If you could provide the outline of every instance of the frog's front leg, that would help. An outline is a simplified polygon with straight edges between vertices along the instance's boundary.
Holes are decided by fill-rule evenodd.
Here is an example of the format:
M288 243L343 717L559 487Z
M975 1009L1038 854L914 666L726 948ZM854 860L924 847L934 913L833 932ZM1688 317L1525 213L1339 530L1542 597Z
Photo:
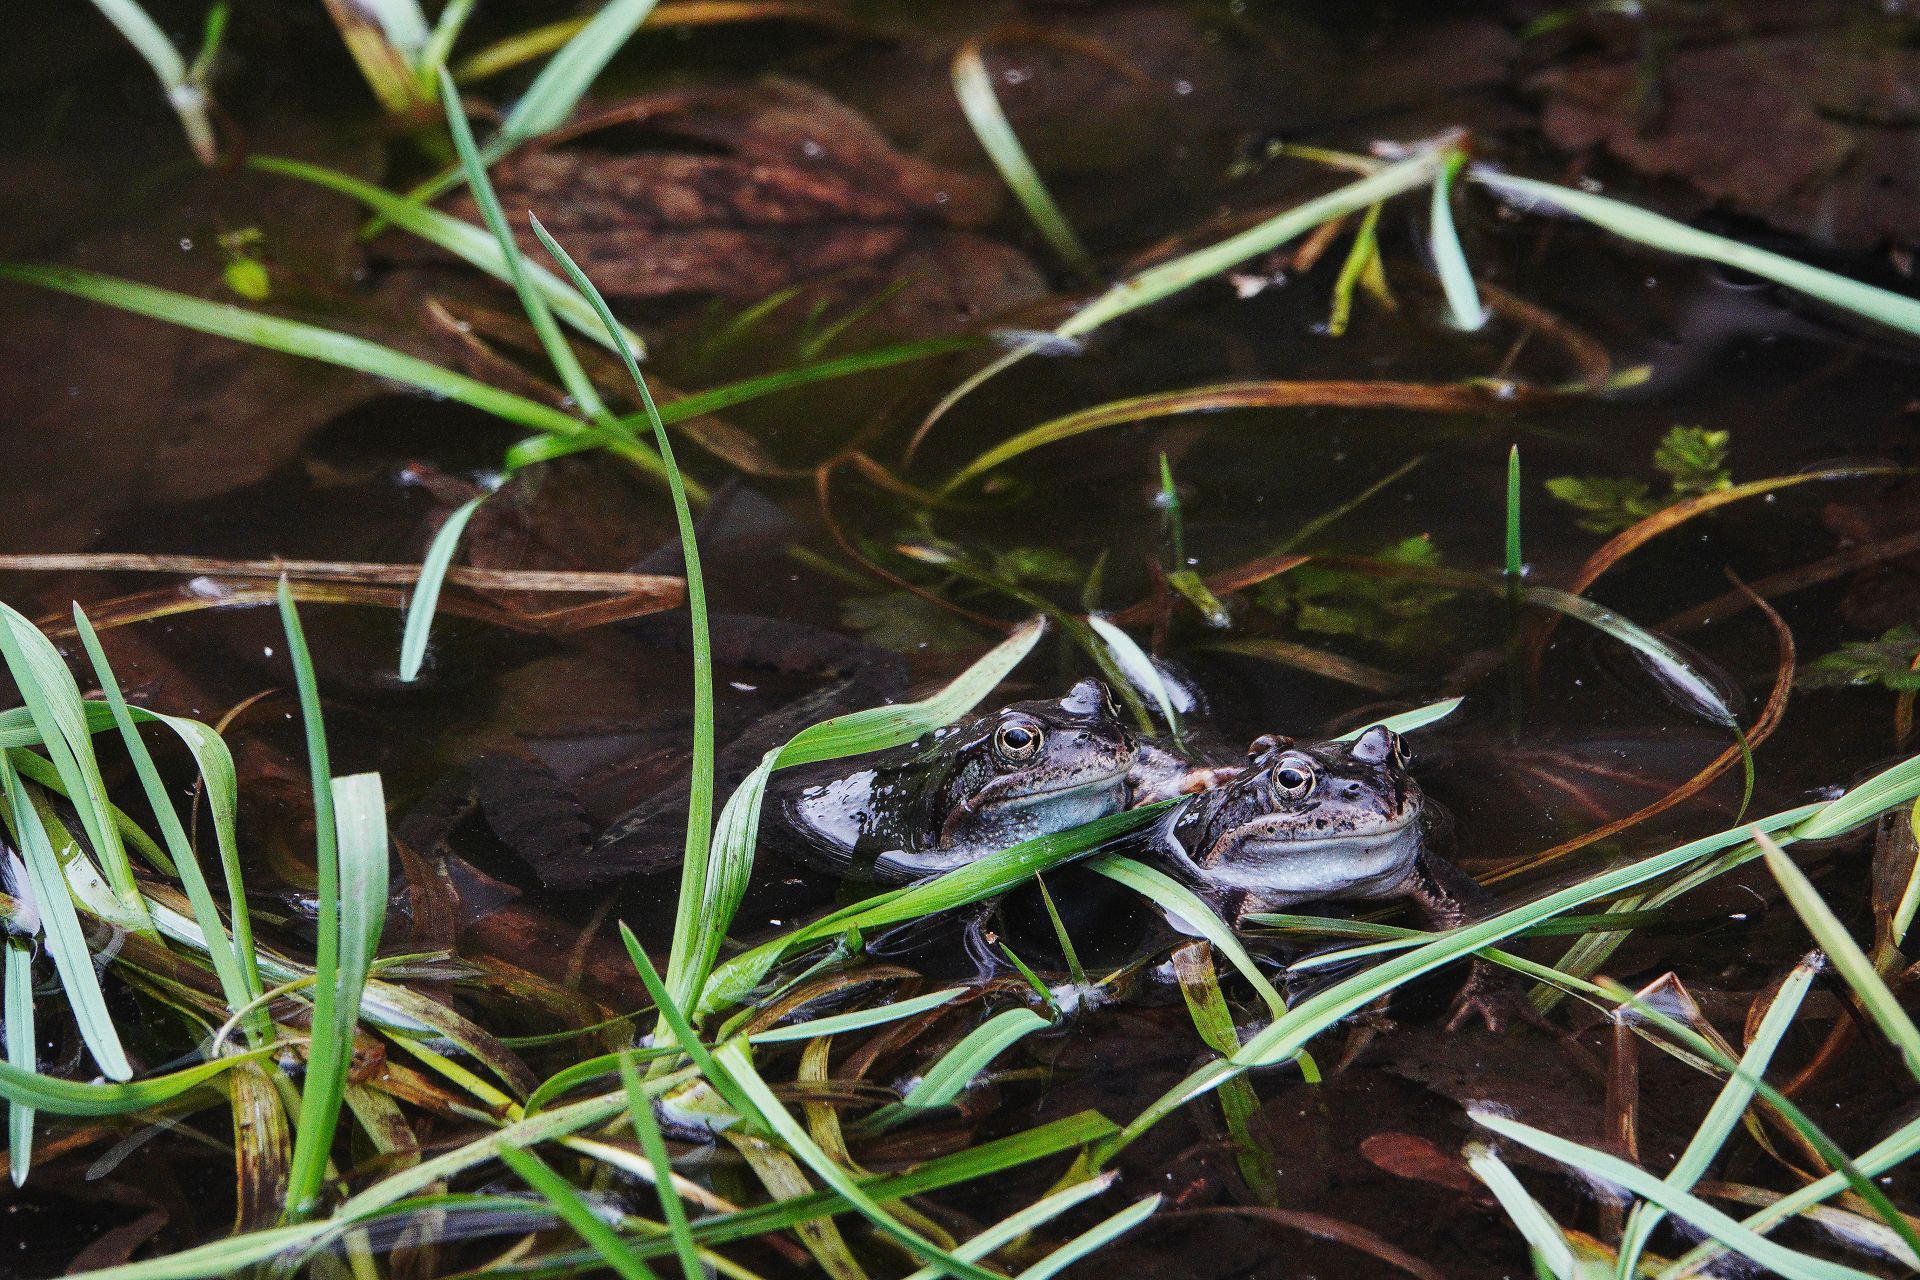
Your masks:
M1213 789L1237 777L1243 770L1243 766L1214 766L1196 765L1179 756L1153 745L1142 743L1137 748L1127 777L1132 807Z
M1485 914L1492 904L1491 895L1472 878L1429 850L1423 850L1415 861L1406 890L1432 924L1445 929L1460 927ZM1490 1031L1499 1032L1514 1013L1535 1021L1532 1011L1495 966L1477 956L1471 960L1468 979L1454 999L1446 1029L1452 1032L1476 1016Z

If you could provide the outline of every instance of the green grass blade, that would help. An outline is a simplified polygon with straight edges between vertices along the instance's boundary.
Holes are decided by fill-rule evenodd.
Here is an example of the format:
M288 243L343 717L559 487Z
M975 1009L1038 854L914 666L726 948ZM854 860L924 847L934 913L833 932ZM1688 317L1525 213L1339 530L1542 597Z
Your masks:
M449 515L436 532L422 563L420 575L407 610L400 653L398 676L401 681L409 683L417 679L425 660L433 619L446 575L468 522L489 495L483 494L469 500Z
M662 1206L662 1214L686 1280L704 1280L706 1273L690 1228L684 1204L674 1184L672 1164L650 1099L644 1091L631 1054L620 1054L619 1067L632 1125L653 1171L653 1181Z
M195 915L205 939L209 957L231 1012L243 1008L258 994L249 984L182 824L151 755L136 728L127 703L90 621L76 602L73 608L76 631L90 660Z
M113 1081L129 1081L133 1072L107 1007L93 959L87 947L73 899L42 820L8 754L0 752L0 780L45 937L46 948L59 977L81 1037L102 1073Z
M1084 335L1117 318L1157 302L1275 248L1327 222L1430 183L1446 161L1447 151L1431 147L1328 193L1305 202L1226 239L1145 270L1109 289L1056 328L1055 336L1067 338Z
M1647 662L1651 670L1683 707L1716 724L1730 729L1739 727L1737 718L1719 690L1693 669L1692 665L1667 640L1626 618L1587 599L1554 588L1538 587L1526 590L1525 601L1571 616L1629 647Z
M505 283L513 281L500 241L487 230L339 171L292 159L270 156L251 156L246 163L254 169L317 184L356 200L402 229L437 246ZM530 284L539 291L554 313L590 340L617 351L591 306L575 289L542 265L522 256L522 267ZM641 339L623 326L620 339L639 355L646 353Z
M978 1261L1000 1248L1023 1238L1071 1208L1108 1190L1117 1178L1116 1174L1105 1174L1074 1183L1045 1197L986 1229L962 1243L954 1250L955 1255L971 1261ZM934 1268L921 1268L905 1280L935 1280L939 1273Z
M176 115L199 162L210 166L218 162L218 148L210 114L211 103L203 87L191 73L180 51L135 0L93 0L94 4L150 66Z
M1869 1273L1788 1249L1743 1226L1729 1215L1618 1157L1572 1142L1486 1110L1469 1110L1469 1114L1477 1123L1510 1140L1571 1167L1587 1177L1619 1185L1672 1213L1720 1244L1740 1252L1773 1273L1794 1280L1873 1280Z
M463 30L475 7L477 0L448 0L418 53L417 66L423 85L438 84L437 73L447 65L454 44Z
M744 1042L734 1041L720 1047L714 1058L746 1097L756 1118L841 1198L879 1230L921 1260L937 1267L941 1272L967 1280L1000 1280L995 1274L950 1253L904 1225L865 1192L851 1176L822 1151L754 1069Z
M1785 980L1769 1006L1739 1063L1739 1070L1729 1076L1701 1124L1665 1180L1679 1190L1690 1191L1715 1160L1755 1094L1752 1082L1762 1076L1797 1014L1819 970L1816 965L1803 961ZM1623 1232L1615 1273L1617 1280L1633 1280L1646 1245L1665 1212L1647 1204L1635 1204Z
M1753 834L1771 871L1798 915L1882 1032L1897 1047L1910 1072L1920 1080L1920 1032L1875 967L1806 876L1776 842L1758 830Z
M1368 207L1335 282L1326 330L1330 337L1342 337L1349 327L1355 290L1371 272L1380 273L1377 229L1382 206L1377 203Z
M1023 1007L1001 1011L971 1031L927 1069L903 1098L901 1105L907 1108L924 1110L947 1106L991 1065L994 1059L1028 1035L1050 1025L1048 1020L1031 1009Z
M1220 988L1210 946L1202 941L1178 945L1172 955L1172 964L1189 1016L1202 1042L1225 1057L1238 1051L1241 1037L1232 1012ZM1278 1190L1274 1161L1251 1131L1250 1122L1261 1104L1250 1078L1244 1076L1224 1082L1218 1091L1218 1100L1241 1178L1257 1203L1277 1206Z
M751 1034L748 1038L752 1044L775 1043L804 1040L862 1030L911 1017L945 1005L966 992L967 988L955 987L936 991L869 1009L859 1010L798 1022Z
M1206 939L1235 968L1261 998L1274 1018L1286 1013L1287 1006L1283 996L1261 970L1227 924L1196 894L1165 873L1123 855L1107 854L1089 861L1088 868L1144 896L1177 920L1176 926Z
M1095 613L1087 616L1086 623L1108 648L1117 666L1136 687L1153 698L1169 731L1177 737L1181 731L1179 716L1171 692L1157 666L1135 640L1123 630L1108 620Z
M578 33L552 57L508 114L501 128L501 141L512 144L549 131L564 123L616 52L647 19L657 0L609 0Z
M1450 313L1450 322L1458 329L1472 333L1484 327L1491 314L1481 301L1453 220L1451 205L1454 178L1465 165L1465 156L1455 151L1440 169L1432 184L1430 206L1430 242L1436 269Z
M1221 274L1247 260L1270 251L1324 223L1430 183L1443 161L1444 151L1429 148L1317 198L1311 199L1224 240L1146 269L1106 290L1055 328L1053 338L1078 338L1143 307L1153 305L1195 284ZM1038 339L1016 347L958 385L931 410L921 428L921 435L958 401L1007 368L1050 344Z
M35 1010L33 1001L32 948L26 941L9 938L4 944L4 995L0 999L0 1017L4 1017L5 1062L16 1071L28 1075L37 1075ZM24 1103L8 1101L8 1157L11 1180L16 1187L24 1185L31 1166L35 1111Z
M1469 1168L1494 1195L1547 1271L1560 1280L1576 1280L1578 1275L1575 1258L1564 1232L1491 1149L1481 1142L1468 1145L1466 1157Z
M1521 473L1518 447L1516 443L1509 450L1506 498L1506 528L1504 572L1510 585L1518 583L1524 576L1521 536Z
M580 420L551 407L356 336L151 286L71 268L36 264L0 264L0 278L63 292L206 333L351 369L466 404L511 423L542 432L576 433L586 429Z
M1067 832L1034 838L906 888L877 895L732 957L716 969L702 991L701 1014L711 1013L746 999L771 970L782 961L822 941L914 920L981 901L1023 884L1034 876L1166 819L1169 801L1109 816Z
M793 388L960 351L978 345L969 339L929 339L883 346L863 352L821 360L689 394L658 408L663 421L671 425ZM644 413L618 418L612 428L595 427L574 435L541 435L521 441L508 450L504 467L510 472L537 462L544 462L623 440L625 432L649 425Z
M547 1200L566 1223L593 1248L605 1265L625 1280L655 1280L655 1274L614 1230L582 1197L573 1187L530 1151L507 1148L500 1151L500 1159L518 1176Z
M154 928L138 888L93 750L85 706L70 670L50 641L23 614L0 603L0 651L68 796L115 897L113 923L150 934Z
M1333 740L1343 742L1354 741L1372 727L1384 727L1397 734L1404 735L1450 716L1465 700L1460 697L1453 697L1381 719L1341 735Z
M961 107L980 144L1043 238L1068 265L1085 277L1094 274L1090 255L1047 189L1000 106L977 41L968 43L954 57L951 70L952 85Z
M1558 185L1501 173L1477 164L1469 169L1469 177L1522 207L1547 206L1565 211L1626 239L1665 251L1719 263L1766 278L1820 301L1913 335L1920 335L1920 301L1862 283L1759 248L1689 227L1679 222L1611 198Z
M607 411L597 391L555 321L543 294L534 287L525 268L525 261L480 158L459 95L448 72L443 68L439 74L447 124L466 179L484 222L496 240L512 284L531 327L570 397L589 418L604 418ZM621 330L617 323L606 323L607 338L619 342Z
M315 824L316 922L315 980L308 1059L296 1124L295 1143L288 1175L287 1216L294 1221L311 1215L316 1208L344 1092L351 1051L351 1031L344 1043L335 1032L340 1025L342 910L338 839L329 754L316 679L301 623L285 577L279 583L279 607L302 713Z
M668 434L632 352L623 348L620 353L645 409L667 475L681 546L690 623L693 666L693 736L685 849L667 982L678 1000L689 1003L698 993L709 950L715 953L731 921L731 908L721 913L710 910L708 883L713 830L714 754L714 696L711 648L705 589L691 508ZM535 218L532 230L582 295L591 303L610 336L617 340L619 326L597 288ZM623 6L626 0L614 0L554 61L559 62L611 12ZM632 20L636 28L652 5L648 2Z
M1920 912L1920 856L1917 856L1889 921L1889 935L1895 947L1902 947L1917 912ZM1920 849L1920 803L1916 803L1909 816L1909 829L1916 846Z
M105 1083L72 1081L21 1070L10 1062L0 1061L0 1097L48 1114L82 1118L96 1118L131 1114L149 1110L207 1083L239 1063L261 1060L267 1050L254 1050L135 1081ZM222 1101L217 1094L210 1094L206 1100L210 1106Z
M754 1070L746 1042L734 1039L711 1052L704 1046L631 930L622 922L621 935L636 968L676 1044L688 1053L697 1069L737 1114L751 1119L782 1142L851 1207L916 1256L966 1280L996 1280L992 1273L952 1256L903 1225L861 1189L850 1174L823 1152Z
M1141 1200L1077 1236L1033 1265L1019 1273L1018 1280L1046 1280L1101 1248L1147 1219L1160 1205L1162 1197L1157 1193Z

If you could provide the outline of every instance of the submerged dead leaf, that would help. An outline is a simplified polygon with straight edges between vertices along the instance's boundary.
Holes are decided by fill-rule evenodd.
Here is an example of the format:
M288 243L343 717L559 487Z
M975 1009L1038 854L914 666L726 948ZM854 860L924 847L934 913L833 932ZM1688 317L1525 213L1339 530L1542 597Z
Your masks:
M879 310L896 327L920 331L950 330L1045 293L1037 269L1018 250L964 230L985 221L998 202L998 184L988 177L943 169L895 150L866 119L822 91L772 78L752 86L675 90L641 97L601 111L499 164L492 175L504 208L534 211L606 295L629 298L697 294L757 300L799 282L821 283L831 296L860 299L904 279L906 287ZM477 221L470 196L453 199L450 212ZM524 250L537 257L539 249L517 216Z
M1649 50L1675 34L1637 42L1633 52L1584 57L1541 73L1530 86L1546 100L1542 125L1552 142L1569 149L1601 148L1645 174L1683 179L1709 200L1763 219L1782 229L1853 249L1920 241L1920 105L1920 51L1907 46L1893 22L1876 31L1856 6L1809 5L1796 29L1758 34L1731 20L1725 30L1705 31L1664 57Z

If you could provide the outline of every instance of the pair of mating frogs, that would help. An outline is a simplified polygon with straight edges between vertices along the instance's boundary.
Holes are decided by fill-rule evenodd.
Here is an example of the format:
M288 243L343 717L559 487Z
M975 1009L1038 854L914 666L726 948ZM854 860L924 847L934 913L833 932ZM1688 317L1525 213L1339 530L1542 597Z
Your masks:
M1129 807L1192 793L1175 820L1164 852L1232 919L1314 900L1411 899L1441 928L1462 924L1484 895L1477 884L1428 849L1425 803L1397 734L1376 725L1351 740L1299 744L1278 735L1256 739L1244 765L1197 764L1135 739L1103 684L1084 679L1059 701L1023 701L944 729L911 747L870 760L854 772L833 763L792 771L780 785L776 804L803 857L870 879L903 883L941 872L1033 837L1062 831ZM1477 972L1456 1008L1498 1024Z

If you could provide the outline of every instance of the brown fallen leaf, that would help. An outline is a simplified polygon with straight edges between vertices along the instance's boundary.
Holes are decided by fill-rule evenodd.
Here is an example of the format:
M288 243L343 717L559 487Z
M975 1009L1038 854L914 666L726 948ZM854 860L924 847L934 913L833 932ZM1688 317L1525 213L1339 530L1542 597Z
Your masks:
M1474 1178L1457 1152L1447 1152L1425 1137L1398 1131L1385 1131L1371 1135L1360 1143L1359 1152L1370 1164L1396 1177L1425 1182L1472 1196L1477 1201L1486 1203L1491 1201L1483 1185Z
M1765 220L1779 228L1847 248L1870 248L1886 242L1911 246L1920 237L1920 51L1906 46L1892 24L1876 29L1854 5L1806 4L1792 28L1758 31L1732 20L1723 28L1692 32L1665 58L1635 51L1578 58L1535 75L1528 87L1544 99L1542 126L1552 143L1571 150L1601 147L1643 174L1683 179L1708 200Z
M864 117L822 91L790 81L771 78L755 85L680 89L639 97L593 114L496 165L493 182L530 255L541 253L518 211L531 209L607 295L630 298L706 293L739 300L761 299L797 282L817 283L831 297L861 300L903 280L906 285L879 310L894 327L923 332L952 329L1046 293L1037 269L1017 249L966 231L989 218L999 202L999 184L989 176L945 169L896 150ZM470 195L453 197L449 211L477 222Z

